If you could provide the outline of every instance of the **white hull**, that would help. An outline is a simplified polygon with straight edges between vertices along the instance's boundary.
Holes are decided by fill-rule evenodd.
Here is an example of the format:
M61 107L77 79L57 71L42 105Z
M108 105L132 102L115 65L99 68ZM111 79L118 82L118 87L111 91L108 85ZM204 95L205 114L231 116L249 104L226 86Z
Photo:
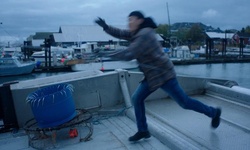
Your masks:
M72 57L71 54L72 54L74 50L73 48L69 48L55 47L51 47L51 56L49 59L49 52L47 52L47 61L48 63L50 58L52 64L55 64L59 61L57 60L61 60L61 58L66 57ZM36 52L32 54L32 56L34 59L36 63L40 63L44 64L45 62L45 51L38 51L40 52Z
M108 71L118 69L133 69L138 67L137 61L133 60L131 61L113 61L101 62L97 62L82 64L76 64L71 66L71 69L74 71L78 71L95 70Z

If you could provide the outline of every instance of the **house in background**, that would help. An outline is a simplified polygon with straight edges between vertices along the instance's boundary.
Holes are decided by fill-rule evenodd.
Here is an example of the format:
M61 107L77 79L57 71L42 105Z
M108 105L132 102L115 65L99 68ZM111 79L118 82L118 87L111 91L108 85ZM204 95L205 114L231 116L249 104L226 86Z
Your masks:
M49 39L52 35L53 37L53 33L55 32L36 32L36 33L35 35L31 35L27 38L27 42L29 46L38 47L39 47L44 44L44 40L47 39Z
M246 45L250 45L250 34L248 33L247 33L238 32L234 34L233 39L236 43L236 44L240 44L240 40L241 38L243 43L241 44Z

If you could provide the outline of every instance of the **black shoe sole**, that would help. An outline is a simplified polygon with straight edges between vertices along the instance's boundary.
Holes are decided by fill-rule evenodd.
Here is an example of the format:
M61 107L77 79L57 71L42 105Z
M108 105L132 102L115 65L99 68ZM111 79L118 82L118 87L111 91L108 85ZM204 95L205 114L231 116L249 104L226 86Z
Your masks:
M220 123L221 109L219 108L217 108L216 117L212 119L212 124L211 124L214 129L216 129L220 124Z

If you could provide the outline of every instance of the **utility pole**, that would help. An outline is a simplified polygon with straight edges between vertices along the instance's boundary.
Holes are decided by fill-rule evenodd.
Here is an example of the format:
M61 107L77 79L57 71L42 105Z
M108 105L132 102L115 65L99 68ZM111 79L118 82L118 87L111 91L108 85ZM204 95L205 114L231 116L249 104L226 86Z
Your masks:
M227 30L225 30L225 38L223 43L224 43L223 49L223 53L222 53L224 57L226 56L226 52L227 42Z
M171 31L170 18L168 5L168 1L166 4L167 8L168 18L168 24L169 28L168 26L169 32L169 39L171 36Z

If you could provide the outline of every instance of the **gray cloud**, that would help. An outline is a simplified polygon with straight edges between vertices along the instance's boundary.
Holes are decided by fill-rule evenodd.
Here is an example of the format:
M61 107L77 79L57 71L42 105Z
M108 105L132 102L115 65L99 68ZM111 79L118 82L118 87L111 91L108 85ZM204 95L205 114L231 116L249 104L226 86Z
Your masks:
M157 23L168 23L168 19L166 3L168 1L160 0L155 1L153 0L125 0L121 1L113 0L55 0L49 0L6 0L1 1L0 10L0 22L3 22L0 29L0 36L7 36L26 37L31 34L35 34L35 32L57 31L61 25L94 25L93 20L98 16L103 17L107 23L117 25L127 25L127 17L130 12L134 10L142 10L146 16L152 16ZM250 24L249 15L249 9L250 5L248 0L237 0L239 1L231 0L191 0L187 1L179 0L168 0L171 24L178 22L201 22L205 24L208 24L216 28L227 29L231 28L240 29Z

